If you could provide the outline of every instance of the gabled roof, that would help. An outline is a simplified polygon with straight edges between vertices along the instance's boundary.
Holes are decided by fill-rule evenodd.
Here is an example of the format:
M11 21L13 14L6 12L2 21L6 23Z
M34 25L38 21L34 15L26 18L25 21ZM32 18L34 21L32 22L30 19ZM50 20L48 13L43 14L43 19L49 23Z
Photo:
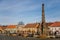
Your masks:
M6 25L8 26L6 27L11 29L12 28L16 28L16 25Z
M39 25L39 23L29 23L31 24L27 24L24 28L37 28Z
M60 22L55 22L50 26L53 27L60 27Z

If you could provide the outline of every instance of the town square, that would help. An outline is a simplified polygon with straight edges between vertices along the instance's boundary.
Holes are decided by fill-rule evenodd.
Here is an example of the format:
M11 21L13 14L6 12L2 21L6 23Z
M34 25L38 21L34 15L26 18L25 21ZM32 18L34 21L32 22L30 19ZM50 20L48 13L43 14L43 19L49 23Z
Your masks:
M60 40L60 4L59 6L60 0L7 0L9 1L5 0L0 0L0 40Z

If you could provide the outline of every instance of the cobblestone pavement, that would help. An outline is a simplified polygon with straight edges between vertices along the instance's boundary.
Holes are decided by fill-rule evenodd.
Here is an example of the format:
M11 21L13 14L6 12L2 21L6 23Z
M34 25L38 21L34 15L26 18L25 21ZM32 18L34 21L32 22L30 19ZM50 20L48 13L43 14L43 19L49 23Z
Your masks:
M60 40L60 38L50 39L46 39L34 38L31 37L27 38L22 37L18 36L6 36L0 35L0 40Z

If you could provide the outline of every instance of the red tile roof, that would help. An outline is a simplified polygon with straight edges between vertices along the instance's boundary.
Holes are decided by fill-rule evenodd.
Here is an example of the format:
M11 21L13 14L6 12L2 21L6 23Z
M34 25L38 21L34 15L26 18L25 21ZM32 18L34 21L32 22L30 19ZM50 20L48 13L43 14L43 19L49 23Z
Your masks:
M7 25L7 28L16 28L16 25Z
M0 27L0 30L2 30L2 27Z
M36 28L40 26L40 23L29 23L31 24L27 24L24 28ZM46 26L49 26L53 24L53 22L48 22L50 23L46 23Z
M53 27L60 27L60 22L55 22L50 26Z
M52 22L48 22L50 23L46 23L46 26L50 26L54 23Z
M7 28L7 26L2 26L2 28L3 30Z
M30 23L32 24L28 24L23 28L35 28L39 26L39 24L37 23Z
M3 26L0 26L0 30L3 29Z

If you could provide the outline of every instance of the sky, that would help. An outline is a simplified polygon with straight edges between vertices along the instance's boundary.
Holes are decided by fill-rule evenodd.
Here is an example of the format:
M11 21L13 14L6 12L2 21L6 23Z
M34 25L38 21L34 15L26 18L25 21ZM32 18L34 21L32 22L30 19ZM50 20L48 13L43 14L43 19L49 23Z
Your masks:
M42 11L42 3L44 3L44 6L45 10L44 8L45 12L45 16L46 22L49 22L60 21L60 0L0 0L0 25L6 25L13 24L17 24L21 21L23 21L25 24L30 23L41 22L41 18L42 16L41 17Z

